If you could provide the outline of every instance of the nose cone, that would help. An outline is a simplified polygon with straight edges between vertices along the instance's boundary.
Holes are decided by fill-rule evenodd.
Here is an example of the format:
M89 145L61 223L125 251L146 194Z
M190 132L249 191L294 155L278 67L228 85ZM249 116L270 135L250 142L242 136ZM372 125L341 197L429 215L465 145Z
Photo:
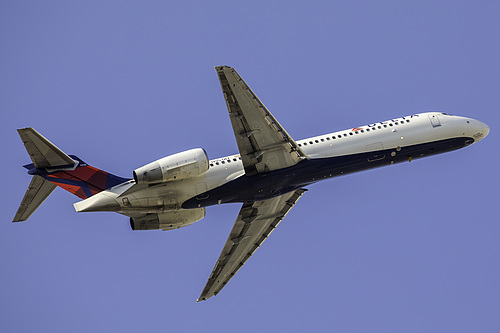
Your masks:
M489 134L490 130L489 126L484 123L482 123L483 133L483 138L487 136Z
M483 139L488 135L490 130L489 126L482 122L478 120L471 118L456 116L453 118L449 118L450 122L449 121L450 128L454 128L456 135L470 139L467 139L465 144L468 145L478 142ZM448 125L448 123L445 124Z

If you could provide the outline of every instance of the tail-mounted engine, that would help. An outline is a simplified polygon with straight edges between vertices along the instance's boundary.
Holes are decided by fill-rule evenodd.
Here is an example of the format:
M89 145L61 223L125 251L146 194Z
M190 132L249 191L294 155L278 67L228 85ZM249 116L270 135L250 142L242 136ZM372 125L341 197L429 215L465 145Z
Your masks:
M168 181L184 179L200 175L207 171L209 167L209 159L204 149L200 148L196 148L168 156L146 165L133 171L134 178L137 184L154 184Z

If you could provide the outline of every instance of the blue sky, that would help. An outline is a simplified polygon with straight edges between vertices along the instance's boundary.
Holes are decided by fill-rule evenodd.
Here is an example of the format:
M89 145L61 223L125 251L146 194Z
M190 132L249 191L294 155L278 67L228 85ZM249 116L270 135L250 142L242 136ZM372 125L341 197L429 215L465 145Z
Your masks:
M206 1L167 2L153 1L25 2L4 1L0 6L0 131L3 181L0 233L0 330L4 332L166 332L276 331L369 332L499 332L500 294L498 192L498 141L500 74L498 41L500 5L497 1L347 1L268 2ZM211 158L238 152L214 66L233 65L295 140L419 112L438 110L479 119L491 126L491 134L481 143L452 153L330 180L311 187L275 232L219 295L203 303L195 303L216 261L239 210L238 204L209 207L205 219L187 228L169 232L131 232L127 218L113 213L75 213L72 204L79 199L58 188L26 223L10 223L31 179L21 166L31 162L15 129L32 126L69 154L77 155L89 164L128 178L133 170L156 159L190 148L203 147Z

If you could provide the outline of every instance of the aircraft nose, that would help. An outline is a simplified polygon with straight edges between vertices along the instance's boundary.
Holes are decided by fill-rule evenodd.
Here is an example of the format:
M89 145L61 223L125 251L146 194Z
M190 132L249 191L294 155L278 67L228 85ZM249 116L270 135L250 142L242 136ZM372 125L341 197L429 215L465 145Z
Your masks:
M487 136L489 134L490 130L489 126L484 123L482 123L483 133L483 138Z
M470 143L477 142L483 139L488 135L490 130L488 125L478 120L470 118L460 118L462 122L464 119L466 123L465 126L461 127L463 131L463 135L470 138L473 138Z

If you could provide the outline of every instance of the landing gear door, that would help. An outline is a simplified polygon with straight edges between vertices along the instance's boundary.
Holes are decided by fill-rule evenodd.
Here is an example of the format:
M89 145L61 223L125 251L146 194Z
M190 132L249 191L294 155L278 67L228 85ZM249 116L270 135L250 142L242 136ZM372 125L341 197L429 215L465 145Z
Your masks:
M433 127L436 127L441 126L439 119L437 115L429 115L429 118Z

